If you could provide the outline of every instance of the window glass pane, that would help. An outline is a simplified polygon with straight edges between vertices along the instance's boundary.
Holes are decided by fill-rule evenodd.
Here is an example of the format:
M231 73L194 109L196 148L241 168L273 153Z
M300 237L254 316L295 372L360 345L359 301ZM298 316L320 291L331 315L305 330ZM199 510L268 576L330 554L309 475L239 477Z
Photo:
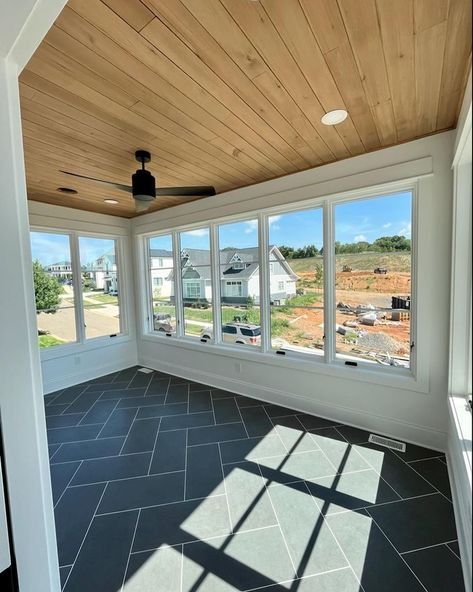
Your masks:
M149 257L148 259L151 295L151 306L153 313L152 327L154 331L161 333L175 333L176 329L175 286L173 255L172 235L164 235L150 238L148 241Z
M410 367L411 317L411 240L412 194L408 193L352 201L335 206L336 314L336 349L338 357L347 357L396 366Z
M261 347L260 314L260 263L258 241L258 220L253 220L219 225L219 246L222 334L222 340L227 343Z
M117 335L120 331L119 283L116 247L116 241L112 239L89 237L79 237L79 246L82 277L82 286L85 328L85 335L87 339L104 336Z
M269 262L271 321L271 346L275 349L281 349L318 355L324 355L324 299L323 295L324 281L323 250L323 212L320 208L275 215L269 218Z
M184 335L192 337L204 337L211 339L213 335L212 289L211 280L210 233L208 228L201 228L180 233L180 249L182 293L184 325Z
M70 240L68 235L39 232L30 232L32 253L35 294L38 330L38 340L40 348L47 348L67 343L75 342L77 338L76 331L74 293L72 282L73 278L71 261Z

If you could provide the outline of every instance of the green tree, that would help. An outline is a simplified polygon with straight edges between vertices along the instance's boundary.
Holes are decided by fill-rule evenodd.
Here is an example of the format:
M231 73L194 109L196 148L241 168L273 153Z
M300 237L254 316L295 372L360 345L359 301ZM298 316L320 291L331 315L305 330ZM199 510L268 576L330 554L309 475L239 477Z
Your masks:
M38 260L33 262L33 275L35 292L36 312L55 312L60 300L60 295L62 291L62 288L57 278L48 274Z

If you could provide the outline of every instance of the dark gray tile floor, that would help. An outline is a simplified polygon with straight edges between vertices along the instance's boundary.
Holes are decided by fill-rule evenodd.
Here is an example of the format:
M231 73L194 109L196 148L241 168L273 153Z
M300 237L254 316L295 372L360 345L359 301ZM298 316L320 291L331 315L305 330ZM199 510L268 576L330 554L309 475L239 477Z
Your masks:
M464 592L448 474L444 454L409 444L404 455L368 443L368 432L158 372L143 373L134 367L45 396L61 578L65 592L225 592L263 589L269 592Z

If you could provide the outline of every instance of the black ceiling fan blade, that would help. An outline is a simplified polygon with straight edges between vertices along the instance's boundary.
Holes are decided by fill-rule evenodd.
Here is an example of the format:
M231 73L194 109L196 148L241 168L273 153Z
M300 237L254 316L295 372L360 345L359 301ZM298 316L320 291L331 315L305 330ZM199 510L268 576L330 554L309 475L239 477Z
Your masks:
M94 178L83 175L60 170L60 172L68 175L84 179L88 181L96 182L110 186L111 186L119 190L125 191L132 194L132 187L122 184L112 182Z
M158 188L156 190L156 196L180 196L184 197L199 196L211 196L216 195L215 187L211 186L190 186L186 187L180 187Z

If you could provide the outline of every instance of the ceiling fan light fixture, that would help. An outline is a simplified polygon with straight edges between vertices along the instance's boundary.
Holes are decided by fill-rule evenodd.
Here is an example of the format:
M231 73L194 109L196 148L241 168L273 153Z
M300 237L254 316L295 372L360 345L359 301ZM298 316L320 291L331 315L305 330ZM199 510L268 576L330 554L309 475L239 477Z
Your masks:
M144 200L139 200L135 199L135 210L137 213L141 213L145 212L149 209L152 200L142 201Z
M339 124L343 122L348 116L348 112L343 109L333 110L328 112L321 118L321 122L325 125L331 126Z

